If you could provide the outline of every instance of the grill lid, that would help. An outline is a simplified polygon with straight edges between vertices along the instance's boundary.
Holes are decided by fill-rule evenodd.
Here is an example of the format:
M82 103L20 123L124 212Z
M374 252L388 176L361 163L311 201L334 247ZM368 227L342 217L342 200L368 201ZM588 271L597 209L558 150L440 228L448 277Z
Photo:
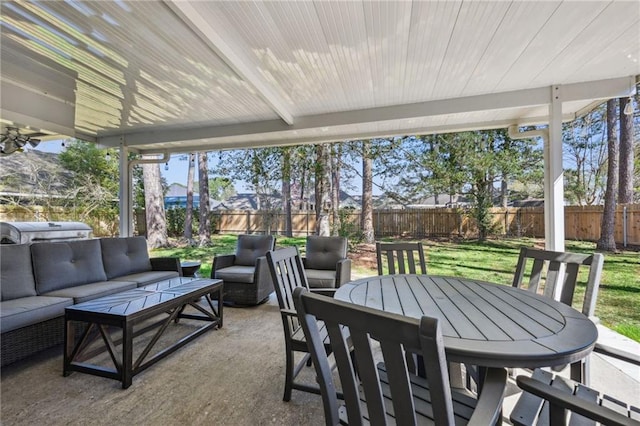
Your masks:
M41 241L68 240L82 238L89 238L93 228L86 224L81 222L0 222L0 244L20 244Z

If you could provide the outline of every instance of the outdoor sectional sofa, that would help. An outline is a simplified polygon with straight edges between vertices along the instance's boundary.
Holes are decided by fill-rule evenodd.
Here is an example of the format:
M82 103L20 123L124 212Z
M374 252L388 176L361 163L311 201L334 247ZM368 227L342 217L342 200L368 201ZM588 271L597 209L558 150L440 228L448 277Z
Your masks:
M145 237L127 237L78 240L63 242L41 242L32 244L0 245L0 281L1 299L0 303L1 365L5 365L62 342L64 335L64 313L67 306L179 276L181 272L179 258L149 258Z

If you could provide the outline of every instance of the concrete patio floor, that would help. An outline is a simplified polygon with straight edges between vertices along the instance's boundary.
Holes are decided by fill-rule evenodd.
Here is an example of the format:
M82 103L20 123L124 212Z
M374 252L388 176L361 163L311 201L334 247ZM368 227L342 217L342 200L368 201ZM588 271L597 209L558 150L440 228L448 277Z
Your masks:
M295 391L290 402L282 402L284 375L284 345L281 322L275 294L267 303L254 308L225 310L225 328L207 333L135 377L130 388L124 391L116 381L79 373L62 378L62 347L58 346L24 361L2 368L0 393L0 424L5 425L139 425L213 424L218 425L323 425L324 419L321 398L316 395ZM640 406L640 372L594 354L592 364L592 386ZM604 329L600 336L610 344L627 345L629 350L639 350L640 345ZM512 384L505 399L505 422L517 397L517 387ZM314 381L313 368L304 369L304 380Z

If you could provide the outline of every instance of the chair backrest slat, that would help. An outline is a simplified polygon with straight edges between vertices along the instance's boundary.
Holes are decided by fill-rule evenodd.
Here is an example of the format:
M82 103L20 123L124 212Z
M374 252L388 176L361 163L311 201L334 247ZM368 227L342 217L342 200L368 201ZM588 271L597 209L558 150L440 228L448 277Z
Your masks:
M297 247L289 247L278 250L269 251L266 255L273 281L279 303L280 309L295 310L293 295L295 288L302 287L308 290L308 284L300 256ZM295 316L283 316L288 325L290 334L296 331L300 326L298 318Z
M533 259L533 264L526 289L532 292L552 298L570 306L572 305L574 295L581 267L589 267L589 272L586 284L585 295L581 309L583 314L590 316L594 315L597 296L603 266L604 258L601 253L587 254L548 251L525 247L521 248L512 286L525 289L525 277L528 261ZM544 277L544 288L541 288L543 275Z
M425 317L419 320L361 306L310 293L302 289L296 289L294 296L296 307L308 342L313 349L311 353L323 399L327 425L338 424L338 403L330 367L316 323L322 320L327 327L343 391L349 424L361 424L364 410L361 406L358 382L359 378L366 401L366 413L371 424L387 424L385 404L389 403L383 395L391 394L395 424L417 424L409 373L407 369L405 354L409 352L423 354L424 364L427 375L436 424L453 424L453 411L446 359L441 331L437 319ZM379 342L386 373L377 368L379 355L374 356L371 340ZM379 378L384 378L388 391L383 391ZM350 343L354 354L349 354Z
M421 242L413 243L388 243L376 242L376 248L378 275L383 275L385 263L389 274L426 274L427 272L423 246Z

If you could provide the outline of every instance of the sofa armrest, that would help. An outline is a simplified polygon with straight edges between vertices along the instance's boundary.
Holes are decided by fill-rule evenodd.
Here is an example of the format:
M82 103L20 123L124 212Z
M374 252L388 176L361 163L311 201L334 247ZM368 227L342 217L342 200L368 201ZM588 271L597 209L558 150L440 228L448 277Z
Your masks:
M158 257L154 258L150 258L151 266L153 271L174 271L178 272L180 276L183 276L179 258L163 257Z
M351 259L343 259L337 262L336 271L336 279L335 288L339 288L343 284L347 283L351 281L351 263L352 265Z
M215 255L213 260L211 272L211 278L214 278L215 272L220 269L228 267L233 266L235 261L235 254L228 254L226 255Z

